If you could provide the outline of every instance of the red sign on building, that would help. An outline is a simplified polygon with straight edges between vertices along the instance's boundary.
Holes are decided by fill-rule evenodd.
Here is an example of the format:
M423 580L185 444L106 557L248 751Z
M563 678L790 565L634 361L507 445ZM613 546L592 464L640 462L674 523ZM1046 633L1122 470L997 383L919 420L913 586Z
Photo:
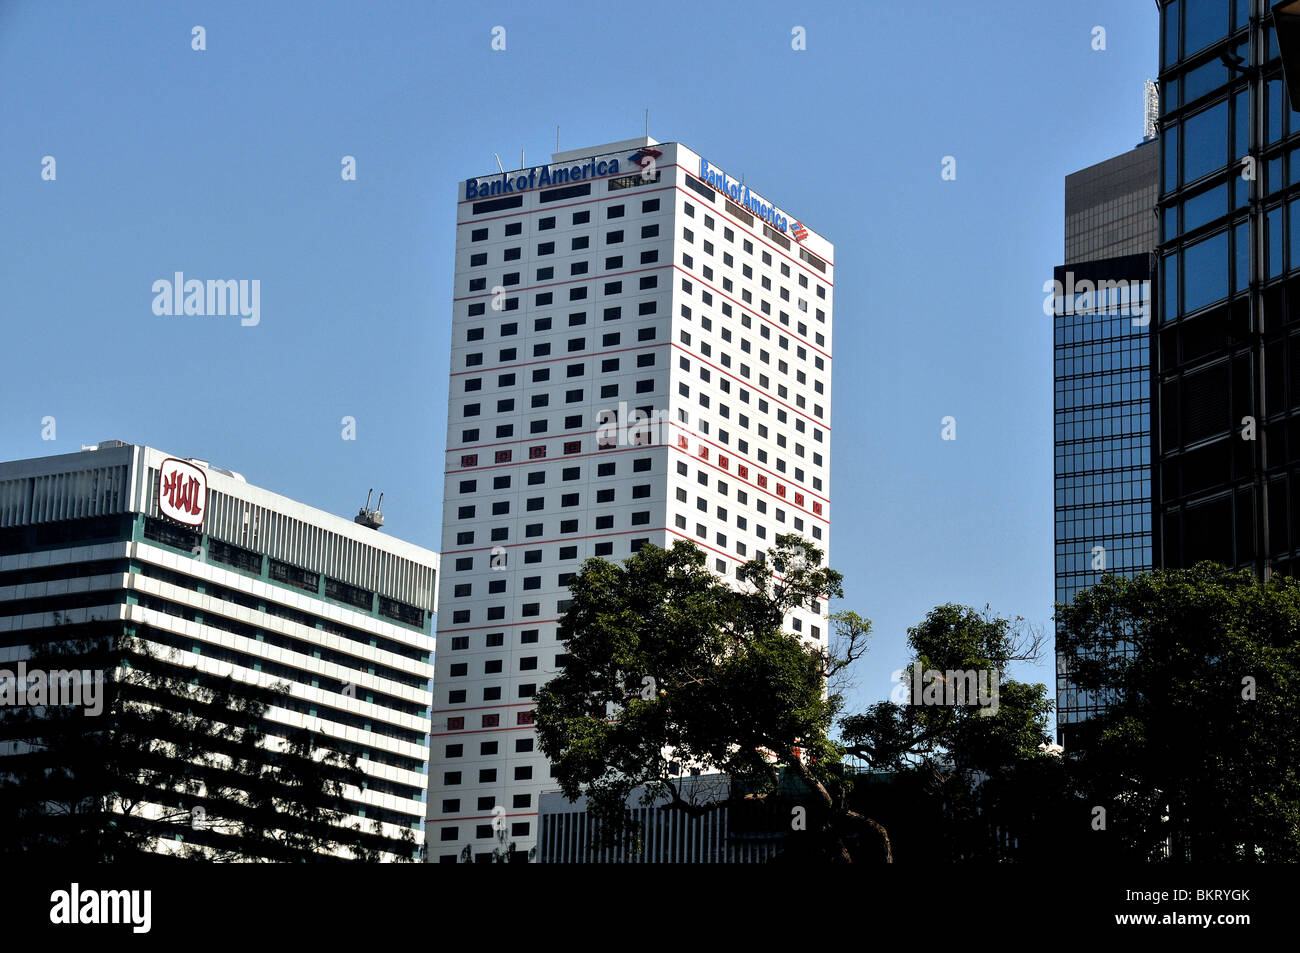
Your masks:
M202 525L206 509L207 495L206 473L203 469L188 462L174 458L168 458L160 465L158 494L159 510L163 516L190 526L198 527Z

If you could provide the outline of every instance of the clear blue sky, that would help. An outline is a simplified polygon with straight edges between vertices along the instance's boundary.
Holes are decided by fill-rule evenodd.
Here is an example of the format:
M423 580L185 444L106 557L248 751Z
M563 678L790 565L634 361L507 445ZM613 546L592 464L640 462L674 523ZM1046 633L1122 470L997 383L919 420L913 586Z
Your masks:
M436 549L439 541L457 180L494 169L494 150L513 168L522 147L532 163L550 159L558 124L564 149L641 135L645 107L656 139L682 141L755 186L836 244L831 563L847 575L847 606L873 619L877 636L859 676L855 702L887 697L890 672L906 663L905 629L946 600L981 606L1049 626L1052 609L1052 340L1041 287L1063 255L1063 176L1135 146L1142 133L1142 81L1156 73L1157 13L1153 2L1044 0L696 4L348 2L90 3L0 0L0 460L71 451L109 437L145 443L242 471L252 482L349 517L372 486L384 489L387 532ZM192 277L261 279L261 320L155 317L151 284L179 270ZM1053 685L1052 660L1016 674ZM944 415L957 417L957 441L939 439ZM357 181L340 179L342 156L356 156ZM957 158L957 181L940 180L943 156ZM357 440L340 439L344 415L356 417ZM489 48L495 25L506 27L506 51ZM806 28L807 50L791 50L793 26ZM191 50L193 26L206 28L206 51ZM40 439L45 416L56 418L56 441ZM1106 28L1106 51L1092 50L1094 26ZM41 180L45 155L55 157L57 179Z

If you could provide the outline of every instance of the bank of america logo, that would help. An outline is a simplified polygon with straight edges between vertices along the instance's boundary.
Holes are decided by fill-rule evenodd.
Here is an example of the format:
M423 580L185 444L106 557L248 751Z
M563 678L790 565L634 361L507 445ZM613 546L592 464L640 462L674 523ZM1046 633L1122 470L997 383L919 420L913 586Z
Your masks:
M794 238L801 243L809 234L807 229L800 223L796 222L792 222L790 227Z
M629 157L629 161L643 168L650 165L662 155L662 151L650 148L644 148L635 152Z

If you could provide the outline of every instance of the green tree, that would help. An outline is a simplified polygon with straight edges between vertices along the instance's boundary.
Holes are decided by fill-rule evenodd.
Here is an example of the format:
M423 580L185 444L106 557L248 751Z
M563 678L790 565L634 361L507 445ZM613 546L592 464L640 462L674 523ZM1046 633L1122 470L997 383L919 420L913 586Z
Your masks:
M901 680L894 698L842 718L840 725L844 754L877 771L890 772L912 799L903 805L909 830L924 816L929 829L912 838L913 847L925 842L927 857L942 848L948 860L1008 859L1007 844L1020 839L1011 832L1022 825L1023 805L1016 797L1019 780L1054 773L1055 759L1043 753L1052 704L1044 685L1026 683L1007 677L1011 664L1038 660L1045 638L1020 619L1008 620L964 606L945 604L930 611L922 622L907 631L912 664L898 672Z
M1040 744L1048 741L1047 724L1052 705L1044 685L1019 682L1006 676L1011 663L1038 660L1045 638L1022 624L1023 619L1007 620L967 607L947 603L930 611L920 624L907 630L913 663L900 671L899 698L875 704L862 713L845 717L840 724L846 754L863 760L873 768L899 770L922 765L950 764L953 770L992 773L1017 760L1038 755ZM982 674L991 695L996 685L996 705L980 705L970 696L972 684L979 688ZM916 695L932 685L944 698L930 700ZM966 704L951 703L959 686ZM917 669L923 675L936 672L938 677L915 678Z
M558 627L568 655L564 669L539 692L536 711L539 746L555 766L557 783L571 800L585 793L601 847L636 841L637 830L625 803L636 787L645 786L645 804L662 796L670 809L697 816L738 800L759 801L779 797L783 772L795 777L806 792L807 834L833 859L851 860L850 843L866 833L879 857L891 857L886 830L847 804L851 781L842 770L840 748L829 735L843 700L827 684L863 651L870 624L850 614L837 623L836 651L826 652L784 631L784 619L793 608L819 605L821 599L842 597L842 575L822 564L822 552L797 536L782 535L766 560L752 560L738 570L739 588L729 587L706 567L706 555L692 543L678 540L667 550L646 546L622 565L588 559L570 587L573 602ZM725 772L732 784L728 797L691 799L678 780L691 769Z
M1105 833L1116 853L1141 860L1169 859L1208 862L1300 860L1300 785L1295 754L1300 740L1300 583L1283 576L1261 582L1249 572L1234 572L1209 562L1190 569L1156 571L1131 579L1109 576L1058 608L1059 650L1066 653L1076 685L1110 701L1106 710L1082 723L1076 750L1068 752L1080 792L1105 814Z
M539 692L536 712L540 747L554 765L559 786L571 800L585 793L599 846L634 846L637 833L626 800L643 785L645 805L664 798L666 809L697 815L724 806L767 804L775 809L794 802L805 811L806 830L785 840L788 858L894 859L890 835L872 808L874 784L855 792L856 772L845 765L845 756L879 771L921 779L906 788L925 792L950 817L967 817L971 830L990 826L989 782L1041 757L1050 706L1045 686L1021 683L1005 676L1010 663L1036 658L1044 639L1022 624L956 605L939 606L908 633L913 656L925 671L938 669L946 686L961 673L984 673L984 687L998 689L996 714L971 697L968 704L914 704L910 683L902 699L879 703L839 721L840 741L832 736L853 662L866 651L872 624L852 610L831 613L828 650L783 630L790 609L842 596L842 576L824 565L821 551L798 536L784 535L766 557L741 566L734 589L707 569L705 554L689 541L678 541L667 551L648 546L621 565L589 559L571 586L572 604L558 628L568 654L565 668ZM724 798L679 782L690 768L726 773L731 787ZM982 842L972 834L970 856Z

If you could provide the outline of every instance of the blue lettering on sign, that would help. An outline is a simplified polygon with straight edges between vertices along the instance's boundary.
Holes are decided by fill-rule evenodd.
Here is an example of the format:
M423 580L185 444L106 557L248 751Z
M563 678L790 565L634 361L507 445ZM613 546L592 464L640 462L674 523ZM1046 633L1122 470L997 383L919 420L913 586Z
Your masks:
M465 192L466 200L509 194L531 188L543 188L583 181L590 178L619 174L621 164L617 158L596 160L566 167L539 166L530 168L527 172L507 173L488 179L470 179L466 181Z
M707 160L700 158L700 177L702 181L782 232L787 231L789 220L772 206L761 201L749 191L748 187L738 182L730 181L722 170L709 166Z

